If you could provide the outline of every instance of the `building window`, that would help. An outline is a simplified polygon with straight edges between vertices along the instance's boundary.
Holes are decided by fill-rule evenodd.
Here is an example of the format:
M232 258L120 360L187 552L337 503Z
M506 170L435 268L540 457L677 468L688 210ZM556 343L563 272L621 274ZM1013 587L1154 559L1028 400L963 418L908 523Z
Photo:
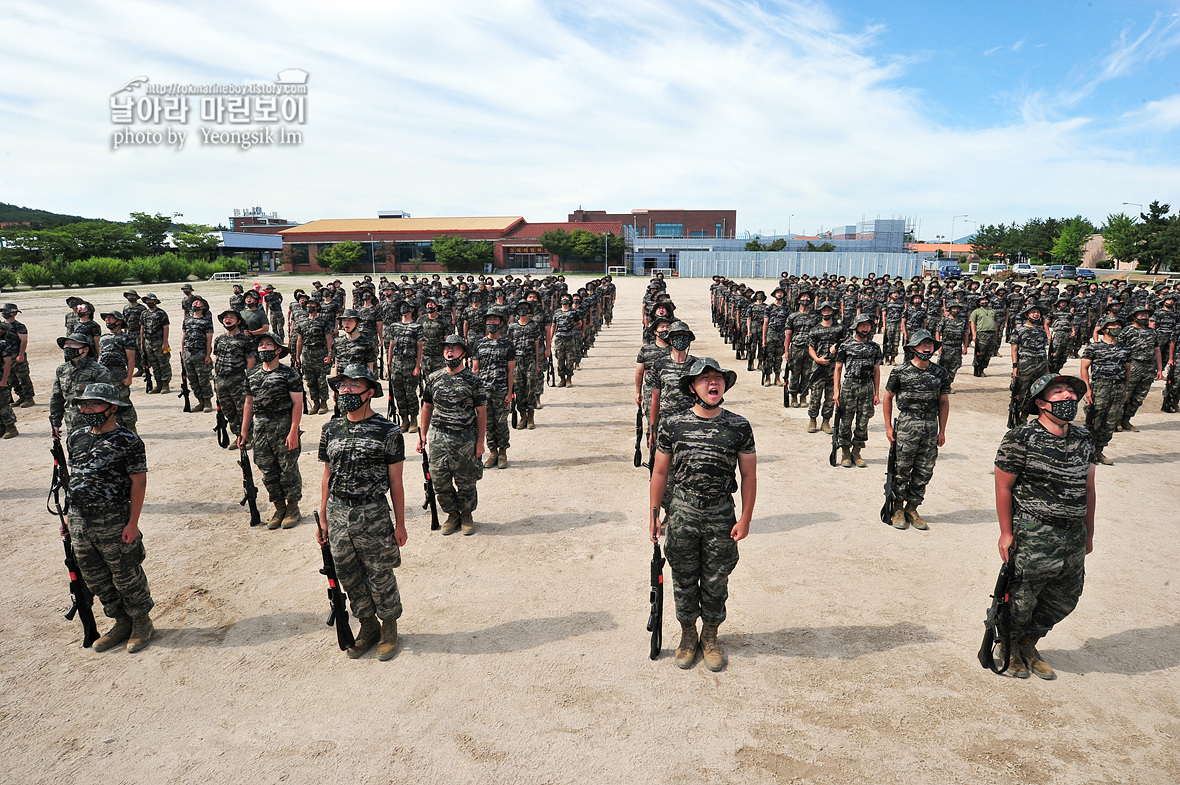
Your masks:
M640 237L644 237L644 239L647 235L647 227L639 227L638 232Z
M707 232L703 230L693 230L690 235L693 238L707 238Z
M683 236L683 223L656 223L654 229L654 236L659 237L679 237Z
M715 238L722 238L722 223L715 223Z

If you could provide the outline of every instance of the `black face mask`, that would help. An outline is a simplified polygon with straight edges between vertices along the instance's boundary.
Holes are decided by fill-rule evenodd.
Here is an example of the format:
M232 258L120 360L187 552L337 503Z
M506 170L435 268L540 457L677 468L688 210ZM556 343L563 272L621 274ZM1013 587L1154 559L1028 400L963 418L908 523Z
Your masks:
M499 333L501 329L501 325L499 324L487 323L486 328L488 333L494 335Z
M1038 316L1034 317L1029 315L1028 320L1032 325L1040 325L1042 322L1042 317Z
M1078 402L1075 398L1050 402L1050 407L1049 412L1056 418L1065 422L1069 422L1075 419L1078 409Z
M828 314L821 314L823 321L830 321L834 319L835 314L833 312Z
M339 402L342 409L347 412L352 412L362 408L365 404L365 400L360 393L341 393L338 397Z
M857 330L857 333L862 339L867 340L871 334L872 330Z
M257 353L259 359L264 363L268 363L274 360L277 354L277 350L258 350Z
M686 351L690 345L692 340L690 336L683 334L678 334L668 339L668 343L678 351Z
M453 370L459 367L463 362L462 356L445 360L447 367Z
M668 336L668 330L660 330L656 332L656 336L661 340L667 342Z
M81 413L82 420L91 428L100 428L105 424L109 416L109 410L99 412Z
M1148 324L1148 317L1144 316L1140 316L1135 318L1134 320L1136 324L1142 326Z
M85 350L71 347L66 347L63 351L64 357L67 362L73 361L82 355Z
M914 356L921 360L925 361L929 361L934 354L934 350L920 350L914 349Z

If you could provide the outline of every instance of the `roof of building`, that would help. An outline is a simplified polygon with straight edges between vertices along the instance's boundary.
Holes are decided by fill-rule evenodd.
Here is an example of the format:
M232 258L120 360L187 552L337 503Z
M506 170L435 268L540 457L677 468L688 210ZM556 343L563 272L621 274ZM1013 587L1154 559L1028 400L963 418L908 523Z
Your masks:
M288 238L306 234L357 233L430 232L439 233L468 231L505 232L525 219L519 216L497 216L493 217L404 218L378 219L321 219L283 230L281 234Z
M913 250L919 253L935 253L941 249L946 254L948 246L946 243L938 243L920 242L907 245ZM956 243L951 245L949 253L954 254L969 254L973 252L971 244L962 244Z
M539 239L542 233L550 230L559 229L567 231L581 230L596 234L611 232L617 236L622 234L622 222L615 221L613 222L572 222L532 223L524 222L515 227L505 236L503 240L522 241Z

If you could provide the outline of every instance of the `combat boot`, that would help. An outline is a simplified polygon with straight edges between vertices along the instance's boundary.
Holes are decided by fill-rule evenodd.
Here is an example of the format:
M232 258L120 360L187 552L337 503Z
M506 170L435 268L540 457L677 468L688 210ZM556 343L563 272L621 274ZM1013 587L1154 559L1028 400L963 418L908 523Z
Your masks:
M170 393L169 383L165 382L157 386L155 392L159 394L163 394Z
M904 511L907 519L913 526L916 530L927 531L929 528L925 521L922 519L917 510L917 505L911 503L907 503Z
M499 469L505 469L509 464L506 455L506 449L497 452L497 456L496 465Z
M29 408L35 406L35 401L33 397L28 397L23 399L19 403L19 408Z
M1030 674L1028 669L1018 650L1013 650L1009 659L1009 665L1006 672L1014 678L1021 679L1028 679ZM1001 664L1004 660L1007 653L1007 647L1005 642L1001 642L998 651L997 664Z
M14 438L18 436L19 432L15 423L12 423L6 427L1 438L6 439Z
M1122 431L1127 432L1138 432L1140 429L1136 426L1130 423L1130 420L1122 422L1120 426Z
M397 644L397 620L383 620L381 623L381 635L379 644L377 650L377 658L381 661L387 661L393 658L396 652Z
M682 669L689 669L694 663L699 641L695 620L690 623L682 623L682 633L680 641L675 652L675 664Z
M830 418L824 418L821 425L821 430L826 434L831 434L833 429L830 422Z
M468 536L472 535L475 531L475 527L472 514L470 512L462 514L460 522L463 535Z
M203 400L199 399L198 400L195 406L190 407L190 413L197 413L205 411L205 405Z
M841 447L841 457L840 466L844 468L852 468L853 464L850 449L847 447Z
M301 515L297 501L289 501L286 506L285 514L280 524L283 529L289 529L295 527L299 522Z
M127 645L126 649L128 653L135 653L146 648L154 632L154 626L149 616L145 614L144 616L136 617L131 618L132 629Z
M526 423L526 428L530 430L535 429L535 424L534 419L535 415L534 411L529 411L527 416Z
M279 501L274 503L275 507L274 513L267 523L267 529L274 530L280 528L282 522L286 515L286 501Z
M572 380L572 374L569 376L565 377L566 382L565 385L567 387L573 387Z
M409 426L406 430L406 433L417 433L419 430L417 422L417 414L411 415L408 419Z
M1017 658L1022 659L1032 673L1044 680L1056 680L1056 673L1051 667L1040 655L1036 648L1037 639L1027 635L1021 641Z
M1096 456L1097 463L1104 465L1113 465L1115 461L1105 456L1103 452L1099 452Z
M773 386L777 387L782 385L780 379L780 374L776 372L774 375Z
M867 468L867 464L863 459L861 455L861 447L854 447L851 452L851 458L854 465L859 468Z
M132 630L132 619L125 614L116 618L114 626L107 632L96 640L93 645L93 651L98 652L104 652L125 641L130 637Z
M369 616L361 619L361 627L354 640L354 644L346 652L347 658L356 659L360 657L379 641L382 634L382 628L375 616Z
M490 449L488 458L484 462L483 464L485 468L491 468L497 466L497 451L494 449Z
M451 512L441 526L441 533L444 535L449 535L454 533L460 529L460 515L456 512Z
M216 408L212 401L208 399L203 399L201 402L203 409L207 412L215 412Z
M807 428L807 433L812 434L818 432L819 428L818 429L816 418L812 417L809 421Z
M904 530L908 528L909 524L904 508L898 506L894 511L891 520L891 524L895 529Z
M703 621L700 642L701 648L706 667L715 672L723 669L726 663L726 659L717 639L718 625Z

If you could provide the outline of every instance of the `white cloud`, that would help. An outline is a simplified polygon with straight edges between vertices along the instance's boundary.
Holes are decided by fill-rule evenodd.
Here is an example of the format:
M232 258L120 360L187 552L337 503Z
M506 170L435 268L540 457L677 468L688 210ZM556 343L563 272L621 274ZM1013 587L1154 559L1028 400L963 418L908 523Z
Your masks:
M795 231L896 213L922 216L932 223L966 212L981 223L1048 214L1107 214L1112 194L1145 193L1178 174L1171 162L1141 165L1095 134L1084 117L1050 120L1031 114L1019 123L977 131L939 127L918 94L895 85L907 62L869 54L879 29L846 31L830 9L815 3L744 3L737 0L605 0L585 5L533 1L321 4L310 0L185 6L118 0L51 4L14 0L0 35L0 70L11 76L0 91L0 199L66 212L121 219L131 210L181 211L189 221L222 222L234 207L253 202L294 219L375 216L377 209L400 208L417 215L521 214L535 221L561 219L578 205L621 212L637 207L738 208L740 229L784 230L790 213ZM286 67L310 72L305 142L299 148L240 151L195 145L199 122L189 120L186 150L110 150L109 94L139 74L158 82L269 82Z

